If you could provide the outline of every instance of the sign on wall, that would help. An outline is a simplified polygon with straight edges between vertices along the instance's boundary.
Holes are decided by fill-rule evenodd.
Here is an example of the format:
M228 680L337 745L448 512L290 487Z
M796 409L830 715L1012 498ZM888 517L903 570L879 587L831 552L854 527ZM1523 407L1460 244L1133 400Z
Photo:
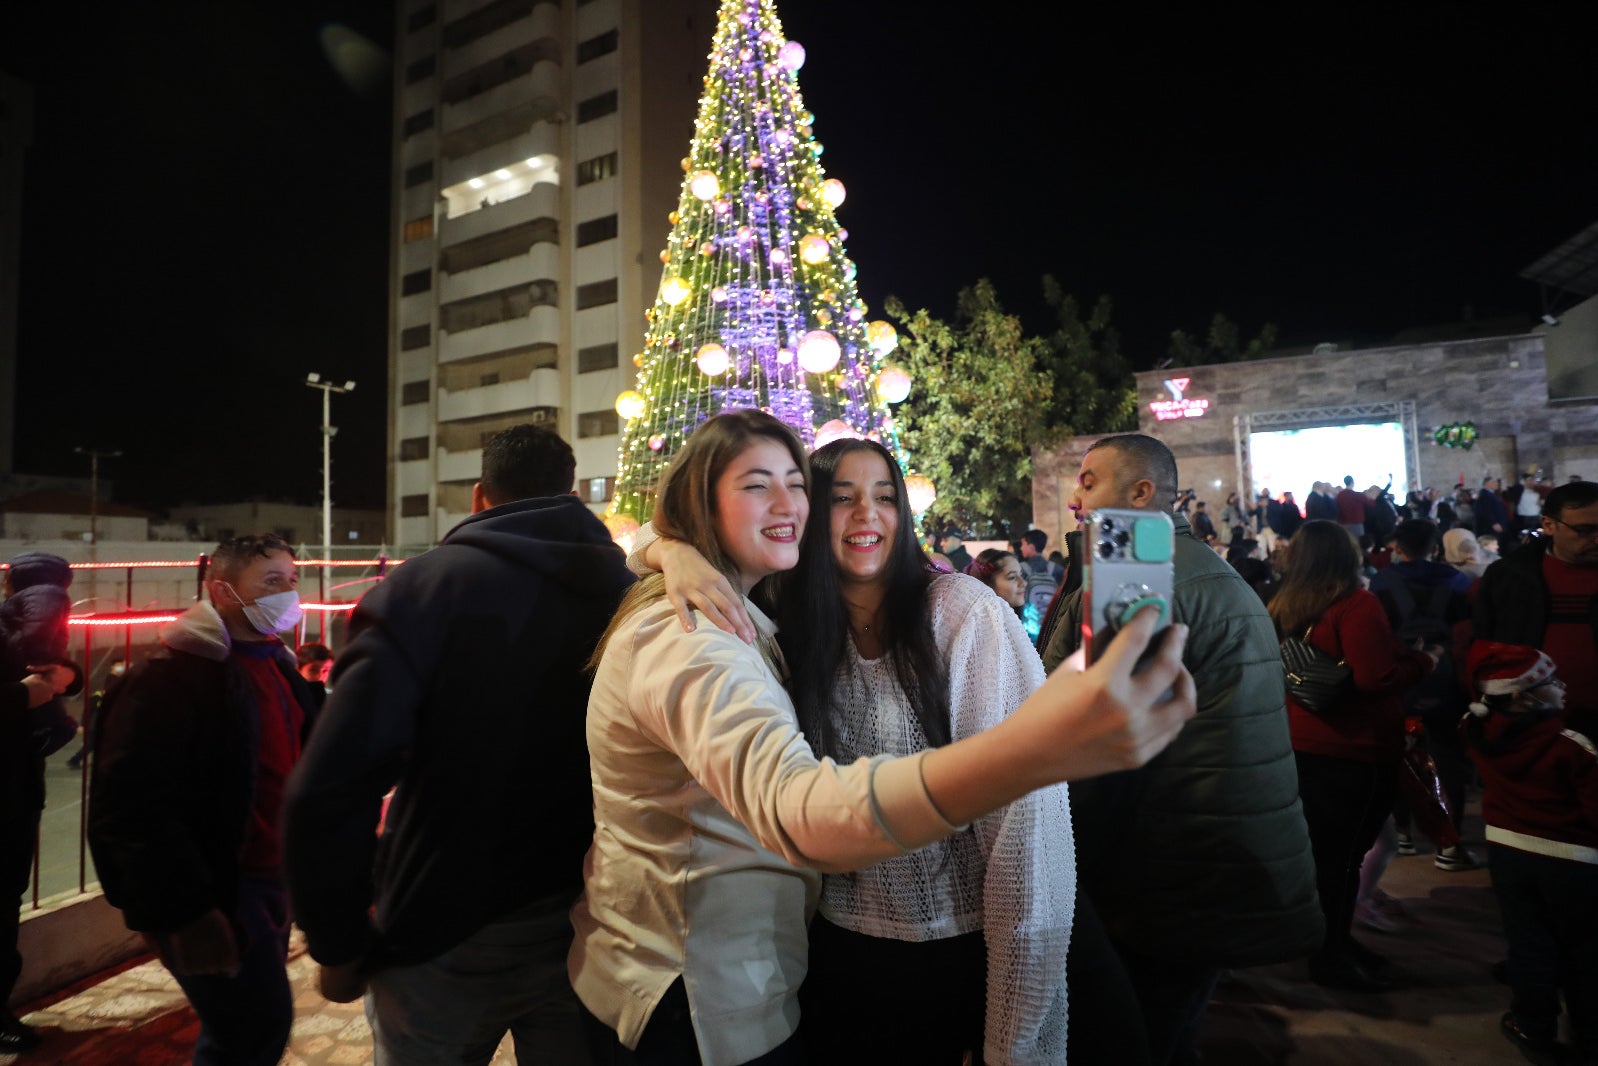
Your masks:
M1191 381L1189 377L1166 379L1163 383L1169 395L1168 399L1154 401L1148 404L1157 421L1163 421L1187 418L1197 418L1203 416L1209 408L1210 401L1206 398L1194 398L1187 395Z

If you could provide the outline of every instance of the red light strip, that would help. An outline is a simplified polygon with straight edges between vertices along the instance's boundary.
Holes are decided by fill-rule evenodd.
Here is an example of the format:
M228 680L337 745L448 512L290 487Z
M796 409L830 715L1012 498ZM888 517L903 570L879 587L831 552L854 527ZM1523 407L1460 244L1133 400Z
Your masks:
M353 610L357 604L353 603L319 603L303 602L300 607L307 611L337 612Z
M162 611L138 611L112 614L98 614L70 617L67 624L78 626L123 626L166 623L177 619L182 612Z

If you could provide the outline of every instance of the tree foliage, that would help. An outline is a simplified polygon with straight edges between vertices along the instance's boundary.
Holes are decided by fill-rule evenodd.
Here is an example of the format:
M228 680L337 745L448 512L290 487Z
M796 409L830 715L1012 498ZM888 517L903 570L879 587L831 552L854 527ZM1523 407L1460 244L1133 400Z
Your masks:
M931 478L938 498L927 514L930 529L953 523L979 537L1016 538L1029 527L1031 518L1031 445L1042 438L1054 392L1054 379L1045 364L1047 341L1026 335L1019 317L1004 313L991 282L983 279L960 292L953 322L942 321L923 309L910 314L897 298L888 297L885 312L901 325L899 356L913 378L912 394L898 411L901 439L915 470Z
M1137 428L1136 387L1130 362L1119 350L1119 333L1110 325L1111 299L1102 294L1085 320L1075 296L1064 292L1052 276L1043 277L1044 299L1055 313L1056 327L1049 336L1040 363L1053 379L1053 393L1046 416L1044 440L1056 440L1075 435L1129 432Z
M1238 326L1221 313L1215 313L1203 342L1181 330L1173 331L1168 354L1177 366L1185 366L1246 361L1264 357L1275 347L1278 329L1274 323L1264 323L1255 339L1243 344Z

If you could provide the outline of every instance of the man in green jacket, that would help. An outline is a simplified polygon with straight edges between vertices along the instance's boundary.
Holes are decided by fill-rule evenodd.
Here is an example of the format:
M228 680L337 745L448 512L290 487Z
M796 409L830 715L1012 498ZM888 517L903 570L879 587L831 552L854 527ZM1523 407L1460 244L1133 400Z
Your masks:
M1176 515L1173 620L1191 627L1184 662L1198 685L1198 712L1168 749L1140 769L1071 785L1081 892L1098 913L1138 996L1154 1064L1188 1061L1219 970L1274 963L1308 956L1320 947L1323 933L1313 859L1301 807L1285 708L1283 676L1274 626L1258 597L1231 567L1193 536L1184 516ZM1085 456L1069 506L1079 518L1096 507L1170 511L1179 487L1175 458L1163 442L1138 433L1098 440ZM1061 618L1042 656L1052 672L1080 643L1081 591L1074 591L1060 607Z

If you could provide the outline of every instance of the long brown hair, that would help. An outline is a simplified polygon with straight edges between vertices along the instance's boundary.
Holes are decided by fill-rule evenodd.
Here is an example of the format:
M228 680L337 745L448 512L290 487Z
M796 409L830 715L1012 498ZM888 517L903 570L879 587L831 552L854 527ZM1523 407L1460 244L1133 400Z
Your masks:
M716 483L729 466L755 441L764 437L785 446L803 475L807 494L812 479L803 444L791 428L772 416L756 409L741 409L714 416L702 424L678 450L663 478L651 521L659 535L687 543L735 585L740 581L736 569L716 535ZM665 596L664 575L653 574L634 584L619 606L587 666L595 670L613 633L630 615Z
M1314 624L1331 606L1359 588L1360 548L1351 532L1337 523L1326 520L1311 520L1299 527L1288 544L1286 567L1280 584L1267 609L1281 634L1295 634Z

